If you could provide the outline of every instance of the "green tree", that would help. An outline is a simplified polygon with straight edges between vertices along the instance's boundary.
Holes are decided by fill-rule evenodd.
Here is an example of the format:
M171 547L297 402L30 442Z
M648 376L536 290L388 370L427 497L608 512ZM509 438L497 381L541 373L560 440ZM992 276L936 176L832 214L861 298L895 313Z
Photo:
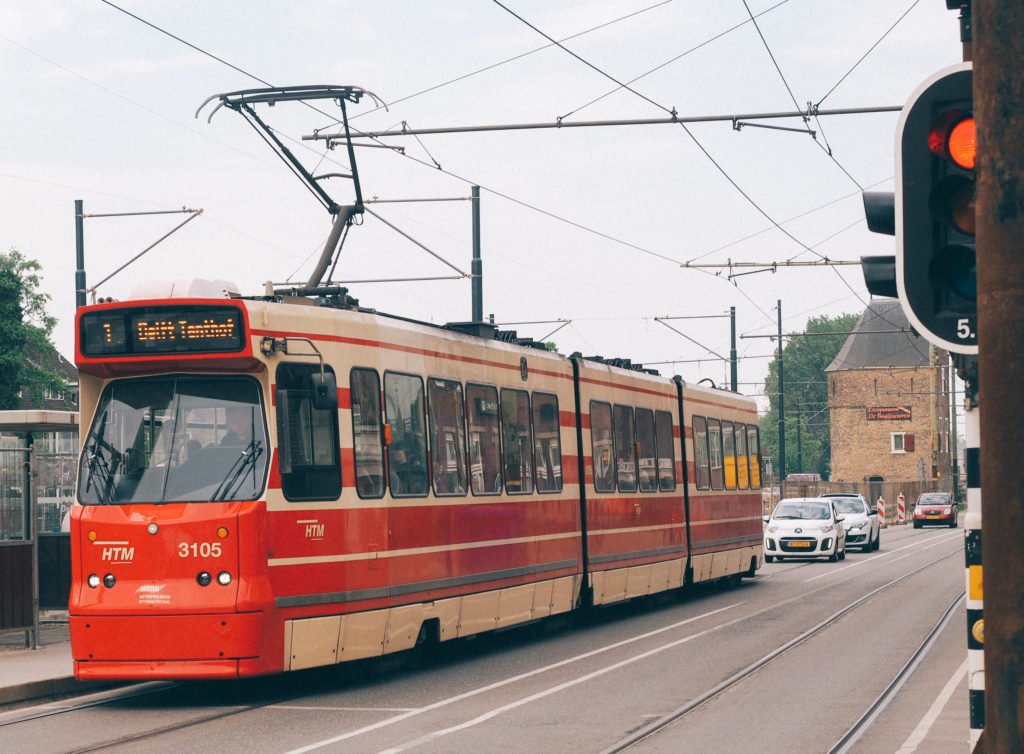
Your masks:
M858 314L846 314L835 317L822 316L809 320L805 332L808 337L791 337L783 350L783 372L785 420L786 470L779 469L778 412L779 405L778 356L770 363L764 389L770 400L770 409L760 420L762 450L774 459L776 476L799 472L818 473L827 478L831 469L831 454L826 369L836 357L858 319Z
M50 296L39 291L41 266L34 260L27 259L14 248L5 253L0 253L0 409L15 409L20 407L19 391L24 391L33 405L42 406L44 391L48 389L59 391L66 390L67 386L58 373L45 367L56 353L50 339L57 320L46 312Z

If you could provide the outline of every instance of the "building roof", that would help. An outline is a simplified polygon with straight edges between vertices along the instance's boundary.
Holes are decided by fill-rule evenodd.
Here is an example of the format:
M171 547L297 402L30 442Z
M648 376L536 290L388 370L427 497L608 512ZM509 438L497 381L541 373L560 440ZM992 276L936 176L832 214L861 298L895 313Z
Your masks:
M44 395L42 405L36 405L27 390L22 389L19 408L23 410L39 409L54 410L78 410L78 394L79 376L77 368L55 349L45 353L33 352L25 356L27 362L32 366L57 373L68 385L68 391L58 396L51 394L47 391Z
M912 331L898 300L894 299L872 299L833 362L826 368L825 372L834 372L875 368L928 366L929 362L929 343Z

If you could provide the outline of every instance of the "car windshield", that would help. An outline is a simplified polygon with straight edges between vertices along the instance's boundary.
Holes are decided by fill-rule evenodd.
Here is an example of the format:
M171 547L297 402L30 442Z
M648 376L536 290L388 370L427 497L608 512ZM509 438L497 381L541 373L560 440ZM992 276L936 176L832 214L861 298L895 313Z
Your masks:
M777 506L773 515L773 519L791 519L814 520L821 520L830 518L829 509L827 504L812 502L795 502L783 501Z
M859 499L853 498L835 498L834 503L836 508L839 513L846 513L853 514L864 513L864 505Z
M939 493L935 494L925 494L921 496L918 502L919 505L945 505L949 504L949 499L947 495L943 493Z
M267 438L259 384L249 377L170 376L114 381L105 388L81 453L78 483L79 499L87 505L254 499L261 493L268 468Z

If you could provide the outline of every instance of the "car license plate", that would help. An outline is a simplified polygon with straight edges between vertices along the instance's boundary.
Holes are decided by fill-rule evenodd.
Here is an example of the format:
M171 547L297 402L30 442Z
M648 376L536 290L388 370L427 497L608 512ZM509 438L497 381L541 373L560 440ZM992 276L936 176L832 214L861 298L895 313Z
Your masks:
M810 542L800 541L793 542L789 542L788 546L792 548L809 548L811 544Z
M940 515L936 514L930 514L926 515L927 520L928 519L937 519L941 517Z

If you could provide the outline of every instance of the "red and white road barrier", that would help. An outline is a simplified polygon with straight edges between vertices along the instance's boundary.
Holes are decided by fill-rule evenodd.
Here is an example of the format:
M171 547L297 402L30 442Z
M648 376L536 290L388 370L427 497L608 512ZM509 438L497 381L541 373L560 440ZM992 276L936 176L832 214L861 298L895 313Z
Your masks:
M897 523L903 524L906 520L905 499L904 494L900 493L897 498Z
M886 526L885 515L885 502L883 498L879 497L876 504L880 524L881 528Z

